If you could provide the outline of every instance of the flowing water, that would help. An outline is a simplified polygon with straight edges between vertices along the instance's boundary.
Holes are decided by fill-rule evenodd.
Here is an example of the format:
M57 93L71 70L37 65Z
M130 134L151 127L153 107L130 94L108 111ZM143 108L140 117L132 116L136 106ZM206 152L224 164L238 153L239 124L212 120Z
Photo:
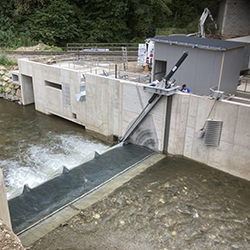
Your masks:
M30 187L34 187L62 172L62 167L64 166L70 169L80 164L89 159L93 156L94 151L101 153L109 148L109 145L105 144L87 133L83 127L55 116L49 116L36 111L35 112L34 105L25 106L21 106L0 98L0 168L2 168L5 180L8 199L21 192L24 184L28 184Z
M46 250L51 249L63 250L67 249L96 250L102 249L115 250L209 250L245 250L250 249L250 186L249 182L196 162L187 159L167 157L119 188L108 197L81 211L74 217L57 228L35 243L30 249L35 250Z
M44 250L51 249L79 249L140 250L164 250L177 249L190 250L210 249L237 250L250 249L250 182L244 180L190 160L172 157L167 157L118 189L109 196L86 209L35 243L30 249ZM82 127L54 116L47 116L35 111L33 105L25 107L0 99L0 166L3 170L9 197L14 194L16 189L21 188L24 184L28 184L32 187L53 177L64 166L71 168L85 161L91 153L96 150L100 153L110 147L90 136Z

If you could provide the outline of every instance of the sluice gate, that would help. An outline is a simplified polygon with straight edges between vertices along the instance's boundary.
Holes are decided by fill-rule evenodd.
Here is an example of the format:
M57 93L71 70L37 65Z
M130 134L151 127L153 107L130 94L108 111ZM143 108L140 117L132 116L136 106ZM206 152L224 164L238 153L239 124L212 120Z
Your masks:
M127 171L155 154L152 150L139 146L130 144L130 145L119 146L101 155L97 155L94 159L68 171L64 168L63 173L59 176L44 183L31 190L25 186L23 193L21 195L9 200L9 206L13 230L15 233L20 234L52 215L101 187L113 179Z

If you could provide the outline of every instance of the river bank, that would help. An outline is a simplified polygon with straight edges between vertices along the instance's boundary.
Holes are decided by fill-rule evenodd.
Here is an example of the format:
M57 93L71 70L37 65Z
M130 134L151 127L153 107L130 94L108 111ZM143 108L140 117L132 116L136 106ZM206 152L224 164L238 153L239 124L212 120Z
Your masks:
M33 244L29 249L39 250L52 249L102 249L117 250L140 249L147 250L192 249L250 249L249 211L250 201L250 182L230 175L202 164L182 158L167 157L119 188L107 197L88 208L81 211L74 217Z
M22 246L20 241L18 237L14 234L12 230L4 224L2 220L0 218L0 249L3 250L24 250L23 246Z
M22 104L21 86L18 84L13 83L13 81L11 71L17 70L18 68L18 66L0 66L0 98L3 98L12 101L20 103L18 104Z

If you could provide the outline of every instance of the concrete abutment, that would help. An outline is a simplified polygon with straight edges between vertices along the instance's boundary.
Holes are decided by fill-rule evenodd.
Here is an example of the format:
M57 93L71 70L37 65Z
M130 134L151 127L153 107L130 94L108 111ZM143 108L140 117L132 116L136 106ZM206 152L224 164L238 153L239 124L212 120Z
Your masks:
M197 138L197 133L204 124L214 102L209 97L183 93L179 93L172 96L171 108L165 96L158 103L130 138L131 142L145 146L157 151L177 155L181 155L224 171L242 178L250 180L249 168L250 160L248 153L250 149L250 129L248 125L250 117L250 105L225 101L218 102L209 118L223 121L221 140L219 147L206 146L202 139ZM142 84L95 74L87 73L83 70L61 68L55 65L47 65L26 60L19 60L19 66L20 74L32 77L34 92L35 108L41 112L54 114L85 126L86 129L107 138L121 138L129 126L145 107L152 94L144 92ZM86 100L77 101L75 94L80 93L80 89L84 84ZM85 81L80 81L83 73L85 74ZM45 82L54 83L49 85ZM26 93L23 93L24 98Z
M12 228L10 218L9 209L7 199L5 186L2 171L0 167L0 218L10 229Z

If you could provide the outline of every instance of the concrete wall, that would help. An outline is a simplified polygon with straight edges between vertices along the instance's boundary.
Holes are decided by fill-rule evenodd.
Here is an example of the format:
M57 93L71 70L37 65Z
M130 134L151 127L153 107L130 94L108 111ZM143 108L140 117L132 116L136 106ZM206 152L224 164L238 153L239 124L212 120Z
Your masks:
M168 73L173 67L183 53L183 51L189 51L189 55L172 78L175 78L180 86L185 83L191 90L192 93L202 95L209 95L211 87L217 86L219 82L221 66L222 62L223 52L182 46L171 45L159 42L155 42L155 48L154 59L157 60L167 61L166 73ZM244 48L227 51L226 50L225 55L221 80L220 89L228 94L235 94L238 82L239 75L243 58Z
M1 168L0 169L0 219L11 229L12 227L10 218L9 209L7 201L7 199L5 187L3 176Z
M150 114L131 137L129 141L138 144L151 148L155 150L163 151L164 140L165 124L166 111L167 105L167 97L164 96L154 108L150 113ZM143 89L142 84L122 81L123 89L123 93L122 97L123 101L122 106L122 136L128 127L134 120L139 114L147 104L149 99L151 98L152 94L144 92Z
M189 158L219 169L239 177L250 180L250 158L249 154L250 150L250 105L235 103L227 101L217 102L209 118L223 121L223 125L220 145L219 147L205 146L202 139L197 138L197 134L199 130L204 124L210 111L214 101L206 97L199 96L180 93L180 94L173 96L172 111L170 130L170 140L168 152L172 154L182 155Z
M80 92L81 78L81 72L63 69L19 59L19 66L20 74L31 75L33 80L35 107L39 111L49 114L54 114L83 125L90 130L111 139L115 136L121 138L128 127L143 109L152 95L143 91L142 84L91 74L85 74L86 78L86 101L77 102L75 95ZM206 120L214 101L205 96L199 96L192 94L179 93L173 96L168 145L168 153L187 157L243 178L250 180L250 159L249 155L250 149L250 105L235 103L226 101L218 102L209 118L223 120L223 126L220 147L205 146L202 139L197 138L197 133L204 124ZM160 151L165 150L164 145L165 128L167 113L167 97L163 96L159 102L129 139L129 141L138 144ZM58 88L53 87L49 82L55 83ZM177 72L181 78L183 72Z
M21 91L23 99L22 100L24 105L26 105L34 103L34 94L32 78L31 76L27 76L23 74L22 73L20 81L22 86Z
M249 0L222 0L220 4L219 16L218 19L219 29L224 37L230 37L245 36L250 34L250 4Z
M80 92L80 87L81 83L80 78L80 72L73 70L69 70L57 67L51 66L36 62L33 62L23 59L19 61L19 69L21 80L23 76L28 76L32 77L33 87L33 96L35 103L35 108L39 111L47 114L52 113L58 114L66 117L71 120L74 120L72 114L76 108L76 99L74 95L75 94ZM21 81L23 101L24 105L26 104L26 95L31 96L29 95L30 89L24 88L25 84ZM61 86L61 89L52 87L47 83L53 83ZM68 98L72 101L68 104L64 99ZM70 89L64 87L68 84Z
M112 140L113 136L122 137L129 125L138 115L146 105L148 100L153 95L144 92L142 84L121 80L93 74L85 73L86 81L81 83L81 76L82 72L76 70L59 68L60 67L51 66L26 60L19 60L19 67L20 75L24 75L31 76L33 80L34 97L36 110L48 114L54 114L85 126L86 129L93 131ZM140 126L140 133L131 137L131 141L143 145L150 147L155 150L163 151L164 126L165 122L166 98L162 98L149 117ZM86 87L86 101L77 101L75 95L80 92L80 87L83 83ZM29 95L25 93L26 89L24 89L24 98Z

